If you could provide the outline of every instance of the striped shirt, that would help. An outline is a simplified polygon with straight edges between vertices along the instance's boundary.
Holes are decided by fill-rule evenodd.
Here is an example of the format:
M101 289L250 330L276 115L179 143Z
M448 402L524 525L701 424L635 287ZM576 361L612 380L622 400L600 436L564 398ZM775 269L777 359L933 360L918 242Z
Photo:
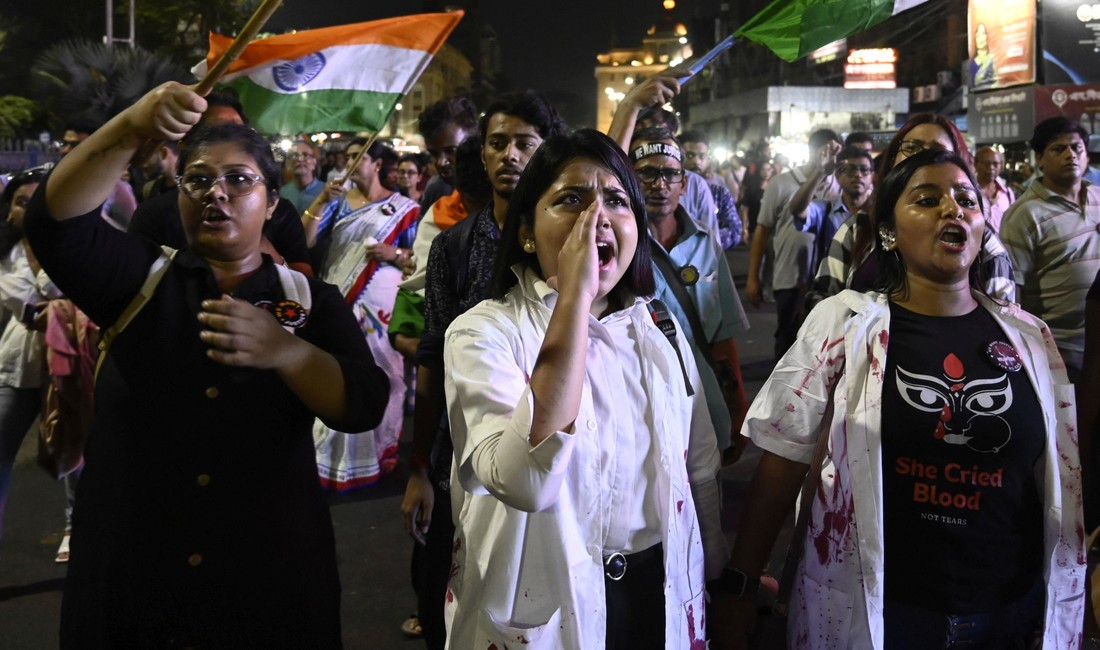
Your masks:
M1030 186L1003 217L1001 233L1017 274L1021 297L1020 304L1028 311L1046 321L1069 366L1076 366L1072 358L1082 355L1084 346L1085 297L1100 268L1100 187L1083 181L1077 203L1051 191L1040 181Z

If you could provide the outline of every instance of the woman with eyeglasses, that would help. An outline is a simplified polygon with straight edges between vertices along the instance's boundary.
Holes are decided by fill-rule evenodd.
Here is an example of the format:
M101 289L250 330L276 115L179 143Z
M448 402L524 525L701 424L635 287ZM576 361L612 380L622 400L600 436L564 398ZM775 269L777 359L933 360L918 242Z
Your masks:
M96 415L86 448L86 464L77 496L71 561L62 606L61 647L213 647L340 648L339 585L330 517L317 479L311 426L315 416L341 430L362 431L377 424L387 403L388 381L376 365L342 296L332 287L277 265L261 251L262 226L274 211L279 170L267 142L248 126L229 124L210 126L192 134L180 160L180 214L190 249L175 254L111 229L96 214L119 173L147 140L180 140L198 121L206 101L184 86L171 82L155 89L80 144L43 183L28 206L25 228L39 260L62 290L108 332L96 386Z
M794 346L785 354L751 405L743 431L764 451L750 487L728 569L739 589L718 597L708 615L721 626L711 648L742 648L757 608L754 595L777 534L800 490L805 521L793 543L798 553L790 598L788 635L793 647L910 650L961 647L995 649L1079 647L1083 619L1085 556L1074 392L1046 324L1013 304L990 298L970 271L978 263L985 224L983 200L968 162L950 152L934 149L916 154L896 164L878 186L874 206L878 219L874 254L882 271L870 292L845 291L822 302L808 317Z
M401 194L415 201L419 202L422 195L420 188L420 181L423 171L420 157L414 154L406 154L399 158L397 166L397 185Z
M879 271L873 252L876 215L860 210L839 227L828 250L827 256L820 262L815 280L807 298L807 307L811 308L826 297L834 295L845 288L864 290L872 286L877 278ZM897 132L880 158L874 177L874 188L878 187L893 167L912 155L927 150L954 152L973 170L973 158L961 133L950 119L933 113L916 113ZM990 228L984 230L980 261L972 268L976 279L992 297L1011 301L1015 300L1015 284L1012 273L1011 262L1003 245Z

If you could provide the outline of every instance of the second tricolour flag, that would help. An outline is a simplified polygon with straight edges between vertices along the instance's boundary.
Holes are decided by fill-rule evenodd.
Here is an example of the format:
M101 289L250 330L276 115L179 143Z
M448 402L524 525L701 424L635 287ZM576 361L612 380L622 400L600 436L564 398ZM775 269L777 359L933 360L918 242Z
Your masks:
M328 131L380 131L392 113L395 106L411 88L463 16L463 11L423 14L283 34L251 42L218 83L235 89L254 126L265 133L286 133ZM211 33L208 57L191 71L200 79L232 42L232 38Z
M775 0L736 31L735 35L764 45L785 61L794 61L829 43L868 28L896 14L921 4L928 0Z

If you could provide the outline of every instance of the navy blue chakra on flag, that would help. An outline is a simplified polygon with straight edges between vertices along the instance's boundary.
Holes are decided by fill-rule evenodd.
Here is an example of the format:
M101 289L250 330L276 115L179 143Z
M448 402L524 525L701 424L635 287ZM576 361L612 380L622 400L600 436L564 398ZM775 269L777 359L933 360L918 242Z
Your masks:
M318 51L307 55L296 60L283 63L272 68L273 79L279 88L288 92L295 92L318 76L326 65L326 60L323 54Z

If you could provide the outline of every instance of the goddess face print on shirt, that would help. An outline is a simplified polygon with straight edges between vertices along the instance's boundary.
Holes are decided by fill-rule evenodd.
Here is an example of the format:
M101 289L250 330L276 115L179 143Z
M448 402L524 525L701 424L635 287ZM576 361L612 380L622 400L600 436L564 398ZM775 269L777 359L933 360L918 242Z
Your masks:
M939 377L910 372L899 366L896 371L897 388L902 398L910 406L925 413L939 413L940 419L931 435L949 445L963 445L975 451L986 453L997 453L1012 437L1011 426L1000 416L1012 407L1013 395L1007 372L993 378L968 379L964 363L952 352L943 361L943 374Z

